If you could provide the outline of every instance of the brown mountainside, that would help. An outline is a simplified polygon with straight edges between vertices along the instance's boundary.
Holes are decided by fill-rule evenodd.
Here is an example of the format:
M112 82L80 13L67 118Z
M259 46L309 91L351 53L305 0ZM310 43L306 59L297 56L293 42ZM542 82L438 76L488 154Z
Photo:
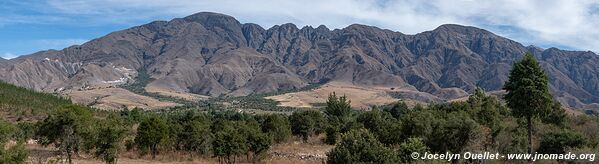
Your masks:
M337 81L363 86L390 87L429 93L443 99L457 99L465 92L471 92L478 86L490 91L501 90L503 83L507 78L512 62L528 51L533 52L543 65L551 78L551 89L559 100L569 106L580 108L585 104L599 103L599 56L589 51L566 51L553 48L545 50L529 47L479 28L456 25L443 25L431 31L410 35L370 26L354 24L342 29L331 30L324 26L299 28L292 24L278 25L268 29L249 23L243 24L230 16L214 13L203 12L183 18L155 22L112 33L79 46L72 46L59 51L55 50L44 51L6 61L0 60L0 80L41 91L65 93L88 88L112 86L132 82L138 70L145 69L154 80L147 86L179 93L191 93L210 96L227 95L243 95L301 88L311 83L322 83Z

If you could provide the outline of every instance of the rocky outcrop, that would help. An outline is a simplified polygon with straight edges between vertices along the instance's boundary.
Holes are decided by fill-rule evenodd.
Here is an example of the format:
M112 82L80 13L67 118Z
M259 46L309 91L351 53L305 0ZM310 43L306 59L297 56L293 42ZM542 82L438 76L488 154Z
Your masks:
M533 47L529 47L479 28L457 25L443 25L431 31L410 35L370 26L354 24L342 29L331 30L324 26L299 28L292 24L278 25L268 29L250 23L242 24L234 18L223 14L204 12L168 21L158 21L109 34L79 46L74 46L58 51L52 50L12 59L8 62L0 60L0 79L21 86L49 92L60 92L64 90L73 90L98 85L113 85L131 82L138 69L145 69L155 80L148 85L154 88L176 92L185 92L211 96L226 95L244 95L300 88L312 83L338 81L356 85L400 88L428 93L444 99L451 99L472 91L477 87L492 91L501 89L508 76L512 61L518 59L527 51L533 52L543 65L550 78L551 90L561 102L573 107L580 107L590 103L599 103L599 57L591 51L565 51L553 48L545 50Z

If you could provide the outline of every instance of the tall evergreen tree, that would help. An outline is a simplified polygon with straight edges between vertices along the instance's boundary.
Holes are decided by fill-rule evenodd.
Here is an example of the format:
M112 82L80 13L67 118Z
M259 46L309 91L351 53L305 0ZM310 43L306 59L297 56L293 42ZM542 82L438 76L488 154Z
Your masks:
M350 115L351 111L351 104L350 106L351 101L347 99L346 95L339 97L338 98L335 92L334 92L330 94L326 103L327 105L324 112L330 117L332 116L337 117L342 117Z
M326 134L325 143L331 144L335 144L339 138L341 133L345 133L355 127L357 124L352 117L351 105L351 101L345 95L338 98L335 92L330 94L326 103L327 105L324 111L327 116L327 119L329 123L329 127L326 128Z
M532 119L535 117L542 116L547 113L553 103L552 97L549 91L548 82L548 78L540 65L531 53L526 53L522 60L516 61L513 64L513 68L510 73L509 80L505 83L504 88L507 92L505 98L508 107L510 107L514 116L524 118L527 120L528 130L528 153L532 153L533 146L532 144L533 126Z

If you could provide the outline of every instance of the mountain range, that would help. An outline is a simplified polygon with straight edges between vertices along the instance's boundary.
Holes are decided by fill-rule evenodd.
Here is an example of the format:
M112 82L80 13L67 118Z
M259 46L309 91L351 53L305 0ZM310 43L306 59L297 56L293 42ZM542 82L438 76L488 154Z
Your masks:
M411 35L367 25L354 24L341 29L330 29L323 25L314 28L310 26L299 28L289 23L265 29L257 24L243 23L228 15L207 12L203 12L167 21L157 21L115 32L80 45L76 45L60 50L42 51L8 60L0 59L0 80L17 85L40 91L62 94L82 103L114 103L108 107L117 107L122 104L133 103L147 107L162 106L154 100L145 101L144 97L118 88L124 84L132 83L142 71L153 79L145 86L146 91L187 98L204 98L224 95L235 96L282 91L302 88L311 84L322 84L337 82L368 88L381 87L430 95L443 100L457 99L469 95L477 86L489 91L500 91L509 74L512 62L527 52L533 53L545 69L550 79L550 88L556 99L565 105L574 108L584 108L591 104L599 104L599 56L590 51L568 51L555 48L544 49L523 45L480 28L450 24L442 25L433 30ZM116 93L121 93L125 96L106 99Z

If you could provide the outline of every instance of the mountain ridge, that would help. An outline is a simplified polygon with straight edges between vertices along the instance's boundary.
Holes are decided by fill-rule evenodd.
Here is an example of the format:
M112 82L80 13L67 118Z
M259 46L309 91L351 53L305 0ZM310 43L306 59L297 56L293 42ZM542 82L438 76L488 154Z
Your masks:
M455 99L452 93L471 92L478 86L490 91L500 90L511 68L511 62L521 57L528 50L537 57L550 76L551 88L559 101L570 107L581 108L586 104L599 103L599 57L591 51L565 51L554 48L542 49L523 45L480 28L450 24L442 25L433 30L411 35L367 25L353 24L344 28L331 30L323 25L314 28L310 26L299 27L290 23L274 26L267 29L252 23L241 23L231 16L215 13L202 12L182 18L176 18L169 21L157 21L108 34L80 45L73 46L60 50L43 51L9 60L10 64L0 69L0 79L13 84L47 92L67 93L71 91L115 86L133 81L138 69L146 69L154 80L147 86L171 91L212 96L227 95L236 96L301 88L311 83L323 83L331 81L344 81L355 85L400 88L429 93L444 99Z

